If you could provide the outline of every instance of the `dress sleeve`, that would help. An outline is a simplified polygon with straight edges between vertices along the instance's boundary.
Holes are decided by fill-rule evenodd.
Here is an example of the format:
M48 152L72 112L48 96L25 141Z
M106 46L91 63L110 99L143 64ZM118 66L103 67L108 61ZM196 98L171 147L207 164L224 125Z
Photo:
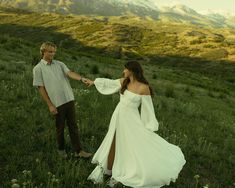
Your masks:
M107 95L115 93L119 91L121 87L120 79L112 80L113 79L101 78L96 78L94 82L94 84L97 90L102 94Z
M150 95L146 96L145 94L141 99L142 99L141 106L141 120L143 123L146 129L150 130L151 131L157 131L159 126L159 124L156 118L153 105L152 99Z

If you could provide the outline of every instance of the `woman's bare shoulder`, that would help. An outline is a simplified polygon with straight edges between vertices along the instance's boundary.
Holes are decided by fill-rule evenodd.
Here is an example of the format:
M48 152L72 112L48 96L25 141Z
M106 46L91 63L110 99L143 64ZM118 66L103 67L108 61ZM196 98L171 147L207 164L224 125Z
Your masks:
M141 83L140 88L140 94L143 95L151 95L149 85Z

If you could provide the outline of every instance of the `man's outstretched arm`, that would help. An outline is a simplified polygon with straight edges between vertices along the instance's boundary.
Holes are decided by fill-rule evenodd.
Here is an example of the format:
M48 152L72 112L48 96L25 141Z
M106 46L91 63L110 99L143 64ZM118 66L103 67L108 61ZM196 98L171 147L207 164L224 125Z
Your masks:
M72 71L68 71L67 74L68 77L75 80L81 81L83 78L81 75Z

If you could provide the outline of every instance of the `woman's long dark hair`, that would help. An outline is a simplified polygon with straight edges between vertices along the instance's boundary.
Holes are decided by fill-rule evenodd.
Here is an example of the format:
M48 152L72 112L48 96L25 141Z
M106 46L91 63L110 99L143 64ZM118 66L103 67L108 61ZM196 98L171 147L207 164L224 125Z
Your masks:
M128 70L133 72L133 75L136 80L149 86L151 96L153 96L153 91L148 82L145 78L143 74L143 70L140 64L136 61L129 61L124 65ZM121 94L123 94L125 90L126 90L129 83L130 83L130 79L129 78L125 78L122 85L121 90Z

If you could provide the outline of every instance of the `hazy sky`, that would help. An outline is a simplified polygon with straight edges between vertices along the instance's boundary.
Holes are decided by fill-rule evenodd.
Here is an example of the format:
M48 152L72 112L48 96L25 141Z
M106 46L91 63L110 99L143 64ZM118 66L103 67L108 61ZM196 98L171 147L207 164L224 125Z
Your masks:
M235 13L235 0L155 0L158 6L161 5L166 5L183 4L197 11L205 11L209 9L212 10L221 11L219 10L228 11L232 13Z

